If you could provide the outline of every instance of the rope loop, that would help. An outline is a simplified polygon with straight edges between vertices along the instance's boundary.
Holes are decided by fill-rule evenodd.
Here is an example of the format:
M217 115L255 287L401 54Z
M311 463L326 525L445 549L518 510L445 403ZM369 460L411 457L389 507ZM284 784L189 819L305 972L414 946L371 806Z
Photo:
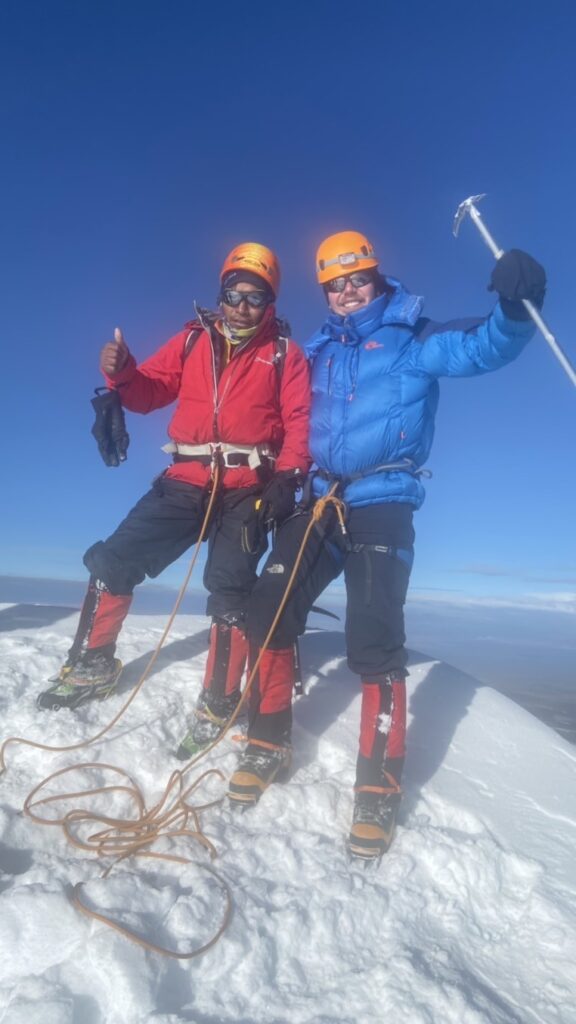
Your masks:
M87 906L80 897L83 883L76 884L71 898L73 905L84 914L112 928L148 950L176 959L190 959L206 951L221 937L230 919L232 899L228 884L209 866L175 854L156 852L148 848L160 839L174 840L179 837L197 840L213 860L218 852L200 829L199 812L222 803L222 797L196 806L189 801L191 795L206 776L213 775L225 780L218 768L205 771L191 784L185 787L184 776L221 741L231 728L248 696L259 666L288 600L311 532L330 506L335 509L341 528L345 534L345 503L334 495L339 483L335 483L327 494L316 502L305 532L283 595L267 635L249 675L239 703L221 734L194 757L184 769L173 772L159 801L148 811L141 790L126 771L103 762L93 762L68 766L49 775L30 792L24 803L23 812L37 824L61 826L68 841L78 849L104 857L114 858L101 877L107 878L115 865L131 856L152 858L183 864L194 864L216 878L224 895L225 906L221 922L211 939L195 950L183 953L161 947L107 916ZM0 748L0 776L6 769L5 752L8 745L17 743L44 750L57 752L77 750L95 743L117 723L140 691L156 660L172 625L188 584L207 530L220 482L220 468L217 463L213 467L211 492L204 519L190 565L163 633L130 697L106 726L88 740L66 746L51 746L20 737L8 737ZM41 817L38 808L84 797L122 793L129 798L134 808L132 817L125 820L82 808L73 809L56 817ZM72 772L88 769L112 772L117 777L114 783L72 792L38 796L52 780ZM93 824L104 827L85 836L87 826Z
M346 533L345 519L346 505L344 501L336 496L335 493L339 483L335 483L327 494L317 500L312 511L312 519L315 523L319 521L325 513L327 508L331 505L335 509L342 532Z

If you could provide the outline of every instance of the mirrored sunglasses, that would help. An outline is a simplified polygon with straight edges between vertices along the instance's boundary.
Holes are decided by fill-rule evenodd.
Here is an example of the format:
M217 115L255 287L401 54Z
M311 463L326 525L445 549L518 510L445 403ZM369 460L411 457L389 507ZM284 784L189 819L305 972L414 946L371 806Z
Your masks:
M233 289L224 289L221 298L222 302L232 307L239 307L244 300L253 308L261 308L267 305L271 300L269 294L264 291L254 291L246 292Z
M345 289L348 282L355 288L360 288L368 284L373 282L374 278L369 272L358 271L348 275L338 277L328 282L326 286L329 292L343 292Z

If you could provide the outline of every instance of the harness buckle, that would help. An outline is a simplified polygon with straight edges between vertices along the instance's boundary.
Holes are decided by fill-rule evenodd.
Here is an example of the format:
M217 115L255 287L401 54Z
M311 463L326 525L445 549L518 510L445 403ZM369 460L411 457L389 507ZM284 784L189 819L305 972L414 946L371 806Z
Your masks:
M209 442L210 452L210 469L213 474L217 468L228 468L227 463L227 453L222 451L221 443L217 442Z
M210 442L211 463L210 464L213 470L217 464L221 468L237 468L243 465L250 465L250 455L246 452L231 450L226 446L223 448L221 442Z

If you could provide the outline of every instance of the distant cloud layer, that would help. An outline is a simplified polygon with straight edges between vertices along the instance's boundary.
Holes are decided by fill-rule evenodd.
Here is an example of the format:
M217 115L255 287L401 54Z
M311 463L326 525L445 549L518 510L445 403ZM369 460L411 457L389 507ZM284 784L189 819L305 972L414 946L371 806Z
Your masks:
M494 577L503 577L517 579L527 582L546 583L559 583L565 585L576 585L576 570L571 566L561 571L557 571L550 575L535 575L519 568L508 568L499 566L483 565L470 565L446 571L458 574L475 575Z
M409 603L428 602L441 602L461 606L478 605L486 607L506 607L524 609L559 611L576 615L576 593L569 591L560 591L552 593L529 593L519 596L505 596L499 597L474 595L454 590L433 590L413 588L409 598Z

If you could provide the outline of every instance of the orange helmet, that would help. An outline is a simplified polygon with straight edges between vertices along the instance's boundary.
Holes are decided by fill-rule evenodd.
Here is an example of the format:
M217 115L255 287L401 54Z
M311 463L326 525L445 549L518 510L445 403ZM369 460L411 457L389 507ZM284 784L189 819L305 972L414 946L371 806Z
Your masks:
M320 284L324 284L337 277L361 269L374 268L378 266L378 259L371 244L364 234L354 231L344 231L330 236L322 242L317 251L316 260L317 279Z
M246 242L237 246L229 253L224 262L220 276L221 282L225 275L232 271L239 270L244 270L252 272L264 280L276 296L278 292L280 283L280 270L277 258L273 252L265 246L255 242Z

